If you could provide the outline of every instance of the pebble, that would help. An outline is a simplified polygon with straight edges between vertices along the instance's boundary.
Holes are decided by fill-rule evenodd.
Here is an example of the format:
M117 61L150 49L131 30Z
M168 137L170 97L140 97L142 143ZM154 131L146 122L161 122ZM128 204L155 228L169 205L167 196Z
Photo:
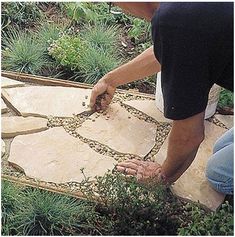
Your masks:
M82 106L85 106L86 105L85 102L82 102Z

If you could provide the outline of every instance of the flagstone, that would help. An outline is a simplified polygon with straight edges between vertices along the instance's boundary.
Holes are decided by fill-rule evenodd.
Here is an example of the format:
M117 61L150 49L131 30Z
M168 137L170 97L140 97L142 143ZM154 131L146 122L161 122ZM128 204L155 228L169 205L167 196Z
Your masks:
M1 76L1 87L4 88L9 88L23 86L25 85L25 83L15 80L5 77Z
M137 155L143 158L152 149L155 143L156 131L157 126L154 124L148 123L135 117L129 113L126 109L116 103L109 106L106 115L102 114L96 119L96 114L91 115L89 120L86 120L76 131L82 136L89 139L98 141L98 142L108 146L113 149L119 152L124 153L129 153Z
M47 119L34 117L26 117L26 118L18 116L13 116L11 117L3 117L1 118L2 126L1 134L3 138L11 138L16 136L19 135L34 133L46 130L47 128L48 130L47 123Z
M32 86L28 87L21 87L17 88L5 89L8 95L8 99L12 106L24 116L38 116L45 117L49 116L70 117L74 114L79 114L86 110L88 104L89 106L89 101L91 90L89 89L74 88L51 86Z
M205 170L207 162L209 158L212 154L213 146L216 141L226 130L226 129L217 126L211 122L205 121L205 138L198 150L198 152L192 164L187 170L175 183L172 187L173 192L180 197L188 199L196 202L198 201L202 204L213 210L217 209L223 201L225 196L212 188L206 178L205 174ZM166 157L167 152L168 138L167 138L158 153L156 154L155 161L161 164L163 163Z
M163 113L157 108L155 100L131 100L129 101L124 101L123 103L128 105L146 114L151 117L160 122L172 122L172 120L165 118Z
M1 113L5 113L9 110L8 109L5 103L1 97Z
M25 174L29 177L48 182L60 183L71 182L81 182L84 178L81 169L85 169L83 171L86 177L94 178L96 175L100 176L104 175L106 171L113 169L116 162L113 158L97 153L86 144L70 135L61 127L56 128L52 128L36 134L22 135L15 137L11 144L10 155L8 161L14 166L19 167L24 170Z
M3 157L5 153L5 143L1 138L1 157Z
M226 115L216 114L215 117L216 118L220 121L229 129L233 127L234 127L234 116L232 115Z

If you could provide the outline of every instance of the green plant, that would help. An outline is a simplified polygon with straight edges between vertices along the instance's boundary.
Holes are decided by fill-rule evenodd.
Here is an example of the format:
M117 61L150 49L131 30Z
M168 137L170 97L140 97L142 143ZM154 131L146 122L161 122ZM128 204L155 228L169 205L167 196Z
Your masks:
M121 23L126 25L129 21L129 17L122 13L118 14L115 14L109 13L109 7L107 3L103 2L96 3L94 2L83 2L79 3L63 3L62 6L66 14L71 20L71 24L75 23L79 24L86 23L93 24L100 23L104 23L109 25L113 25L117 23ZM119 11L119 7L113 7L113 10Z
M128 36L134 39L134 40L136 44L141 43L143 43L150 39L150 23L144 20L136 18L134 18L132 22L132 26L128 32Z
M230 91L225 89L222 89L220 95L218 105L223 108L224 107L233 107L234 103L234 97L233 92Z
M117 55L119 54L119 50L118 48L120 31L118 27L116 26L109 26L105 24L101 23L92 26L90 25L84 25L84 27L81 33L82 40L86 42L91 45L88 47L92 48L94 47L101 50L108 52L112 55Z
M83 82L91 84L96 83L99 79L112 70L117 67L121 64L121 60L110 53L96 48L90 47L90 45L87 46L89 47L85 48L84 49L81 53L79 60L79 71L76 75L79 79L82 75L83 81Z
M229 235L233 236L234 234L233 230L234 226L233 208L227 202L224 204L222 204L222 208L218 211L209 213L205 213L205 211L194 205L188 205L188 211L187 209L188 215L189 216L191 216L188 220L187 224L184 223L183 226L178 229L178 234L181 235L195 235L199 236L204 235Z
M12 30L8 35L8 37L5 37L4 42L5 47L2 53L2 67L7 70L36 74L42 70L43 66L47 64L47 61L44 53L44 49L36 40L34 35L30 33L26 33L15 31L17 30Z
M89 223L92 223L92 218L96 215L93 208L85 202L76 200L76 199L44 191L32 189L29 189L22 195L18 205L18 209L14 212L13 225L16 232L21 235L52 235L71 234L75 232L80 233L89 233L88 230L95 228ZM87 232L83 232L83 230L87 231Z
M170 235L176 233L177 228L179 225L179 220L175 215L180 212L181 204L170 192L168 188L164 186L155 184L149 185L137 183L136 179L134 178L125 177L119 173L114 172L112 173L108 173L103 177L97 177L95 186L89 182L89 179L85 180L81 185L81 189L85 196L90 200L94 200L94 197L100 201L99 212L104 213L106 217L110 219L111 223L111 229L109 229L109 235L163 235L167 234Z
M21 188L13 184L8 181L2 181L1 192L1 213L2 231L2 235L8 235L12 234L12 226L11 228L13 214L17 208L19 199L20 199Z
M60 63L63 66L70 68L71 70L75 70L78 69L79 65L79 58L84 45L80 37L77 37L68 35L64 35L50 45L49 49L49 55L50 55L57 60L56 61Z
M3 2L5 3L1 3L2 10L1 14L2 24L2 30L6 30L9 25L16 25L22 29L26 27L32 26L36 22L42 19L43 15L41 11L38 7L36 3L32 2Z
M65 28L64 26L55 24L53 23L44 23L39 27L38 28L36 33L37 35L37 42L45 48L45 52L47 52L49 46L56 40L60 37L63 32Z

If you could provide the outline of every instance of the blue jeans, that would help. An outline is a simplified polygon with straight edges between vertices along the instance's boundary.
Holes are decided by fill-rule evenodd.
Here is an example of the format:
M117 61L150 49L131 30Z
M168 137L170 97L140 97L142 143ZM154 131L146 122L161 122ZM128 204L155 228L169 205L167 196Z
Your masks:
M213 150L213 154L210 158L207 164L206 171L206 175L209 181L213 188L222 193L227 194L233 194L233 187L234 175L233 171L234 165L234 130L233 128L228 131L221 137L217 140L214 146Z

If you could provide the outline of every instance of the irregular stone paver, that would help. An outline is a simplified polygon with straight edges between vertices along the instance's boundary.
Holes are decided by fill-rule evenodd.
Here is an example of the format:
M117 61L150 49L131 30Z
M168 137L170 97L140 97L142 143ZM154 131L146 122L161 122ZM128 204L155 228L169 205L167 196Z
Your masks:
M198 152L195 159L191 165L188 169L175 183L172 187L173 192L177 195L184 198L189 199L193 201L198 201L213 210L216 210L223 201L224 199L224 195L214 190L210 185L206 178L205 173L205 168L208 160L212 153L213 146L215 141L227 130L217 126L212 123L205 121L205 139L199 148ZM155 161L161 164L163 163L166 157L168 138L167 138L163 145L155 157Z
M3 157L5 153L5 143L1 138L1 157Z
M3 138L11 138L16 136L19 135L34 133L42 131L48 129L47 126L47 120L43 118L31 117L24 118L24 117L17 116L13 116L11 117L3 117L1 118L2 126L1 134Z
M9 110L8 109L5 103L1 97L1 113L5 113Z
M233 127L234 127L234 116L232 115L226 115L216 114L215 117L216 118L220 121L229 129Z
M76 131L82 136L89 139L94 140L106 145L115 150L122 153L128 153L135 154L139 156L144 157L153 147L155 143L156 131L156 125L148 123L144 121L140 120L129 113L122 107L118 104L112 104L107 110L107 114L105 115L101 114L97 119L95 114L91 115L89 120L85 121Z
M59 127L60 128L53 128L36 134L22 135L15 137L11 145L10 155L8 161L14 165L23 169L27 176L48 182L60 183L76 181L77 182L81 182L84 178L81 169L84 168L85 176L94 178L97 175L103 175L109 169L113 169L116 162L113 158L102 155L97 153L86 144L66 133L63 128Z
M25 83L15 80L1 76L1 87L4 88L9 88L23 86L25 85Z
M87 109L87 107L83 105L83 101L88 106L89 102L91 90L89 89L72 88L51 86L31 86L29 87L22 87L16 88L6 89L9 99L9 101L16 110L20 111L21 115L26 116L30 116L30 115L46 117L51 115L52 116L69 117L73 114L77 114L81 113Z
M172 120L170 120L164 117L164 114L158 109L156 105L155 100L130 100L132 101L127 101L123 102L123 103L128 105L140 111L141 111L151 117L160 122L172 122Z

